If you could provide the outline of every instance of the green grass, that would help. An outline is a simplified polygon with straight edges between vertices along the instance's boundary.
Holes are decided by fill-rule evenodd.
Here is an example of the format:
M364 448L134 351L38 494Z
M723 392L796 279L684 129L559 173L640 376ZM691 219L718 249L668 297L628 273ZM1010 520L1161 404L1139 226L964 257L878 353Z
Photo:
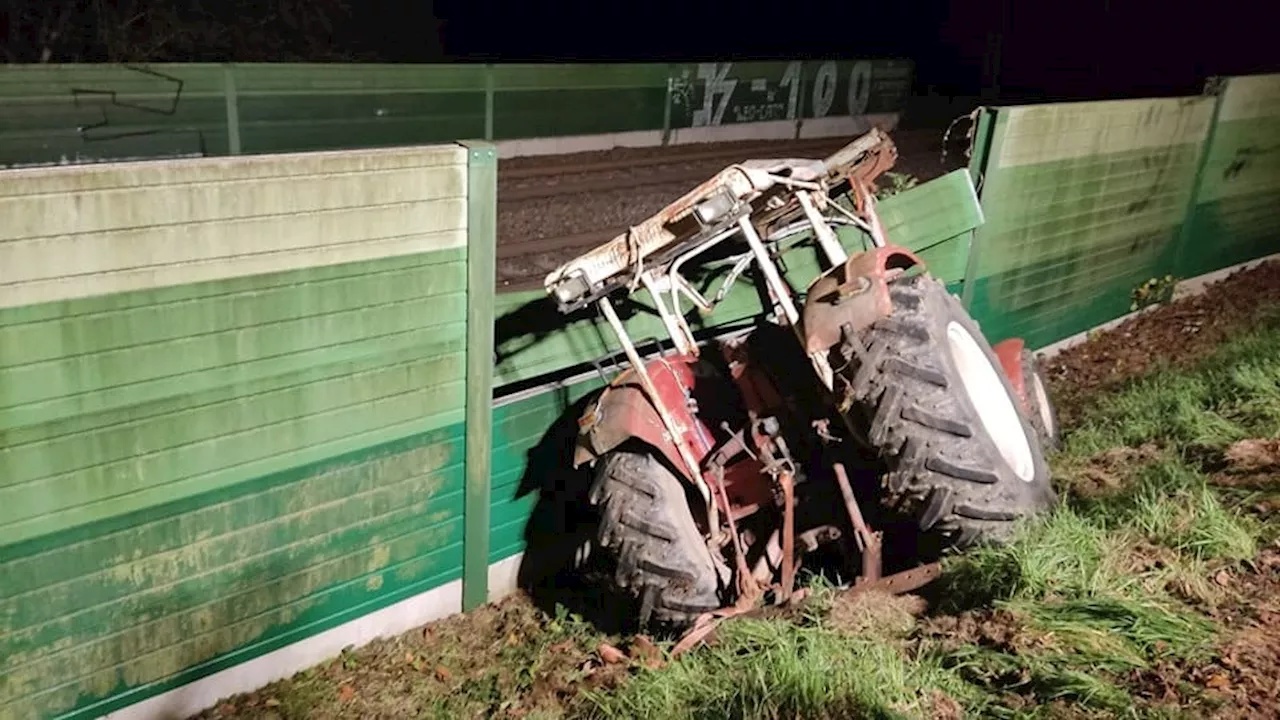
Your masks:
M982 697L938 661L908 658L892 640L875 636L851 637L814 618L806 622L744 619L724 624L713 645L699 649L667 668L642 673L617 692L592 695L589 716L616 718L774 718L781 717L834 718L852 717L889 718L929 716L930 711L947 697L980 704Z

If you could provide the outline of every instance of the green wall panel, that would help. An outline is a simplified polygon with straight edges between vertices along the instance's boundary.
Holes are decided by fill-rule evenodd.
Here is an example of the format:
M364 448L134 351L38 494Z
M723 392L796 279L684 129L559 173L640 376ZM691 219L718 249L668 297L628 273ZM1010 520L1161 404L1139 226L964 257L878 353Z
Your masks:
M476 341L493 326L487 313L469 337L467 317L474 305L491 303L493 239L480 234L482 212L468 212L476 178L464 149L452 145L373 151L35 169L0 175L0 203L19 220L0 231L0 258L18 258L0 289L0 718L96 717L462 577L467 461L464 415L469 348L476 348L487 377L489 353ZM467 268L488 257L487 280L472 282ZM471 388L489 408L490 384ZM492 191L480 207L492 215ZM487 464L474 465L487 482Z
M525 550L528 520L540 502L555 501L551 468L539 466L538 461L547 462L547 458L556 457L560 439L548 435L557 421L563 419L574 404L586 395L602 386L602 379L594 376L563 387L498 406L494 411L492 466L490 562L496 562ZM572 498L565 497L558 500L572 503Z
M436 143L483 136L485 125L485 66L407 65L238 65L233 68L243 153L283 152Z
M0 588L0 717L48 717L78 708L88 718L234 662L241 661L460 576L462 527L462 425L457 424L223 489L118 517L103 523L0 548L5 583Z
M899 111L910 92L913 66L908 60L871 60L699 63L675 66L672 72L672 127L696 127L755 122L833 117Z
M1180 276L1187 277L1206 273L1260 256L1280 252L1280 74L1228 78L1219 91L1221 95L1217 116L1203 163L1196 197L1177 270Z
M624 65L493 65L493 130L495 139L591 134L660 129L663 125L667 88L668 65L663 64Z
M463 250L451 251L260 276L57 303L66 315L58 316L39 306L0 310L0 403L4 411L0 439L0 538L9 543L243 480L461 419L464 339L459 279L465 280Z
M1214 98L1179 98L996 108L992 141L980 174L986 222L977 232L965 290L970 310L993 342L1012 336L1022 336L1035 348L1128 313L1131 289L1150 277L1172 272L1183 221L1191 197L1200 154L1211 121Z
M141 69L118 66L62 65L0 66L0 167L33 163L72 163L127 158L184 156L227 153L229 147L223 70L220 66L194 64Z

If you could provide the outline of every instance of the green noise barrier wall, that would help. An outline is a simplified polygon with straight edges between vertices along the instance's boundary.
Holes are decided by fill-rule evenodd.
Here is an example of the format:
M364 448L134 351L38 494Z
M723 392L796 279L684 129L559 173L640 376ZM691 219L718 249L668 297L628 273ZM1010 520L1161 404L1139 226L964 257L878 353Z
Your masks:
M491 145L451 146L31 169L0 172L0 413L0 718L98 715L307 637L392 603L465 577L470 605L483 601L487 566L496 153Z
M381 147L454 141L459 138L498 140L613 133L646 130L663 132L696 127L899 112L910 90L912 66L908 60L866 60L675 64L442 64L422 65L256 64L56 65L0 66L0 167L162 157L189 157Z

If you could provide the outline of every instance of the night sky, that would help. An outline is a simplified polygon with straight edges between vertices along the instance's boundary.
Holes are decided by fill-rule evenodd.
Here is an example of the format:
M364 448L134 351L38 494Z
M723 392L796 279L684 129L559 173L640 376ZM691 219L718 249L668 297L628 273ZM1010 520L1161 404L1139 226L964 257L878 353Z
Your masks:
M1273 0L1217 0L1209 3L1147 0L1078 0L1068 3L1039 0L922 0L829 2L624 0L569 1L560 3L483 0L135 0L159 16L181 16L183 27L132 28L136 36L126 47L156 47L142 61L368 60L385 62L707 60L904 57L916 62L917 90L969 97L998 86L1000 99L1023 101L1168 95L1198 93L1209 75L1280 71ZM115 3L90 0L10 0L0 5L0 48L11 62L30 62L41 56L42 42L32 39L65 8L77 8L53 62L91 62L108 60L94 13L119 14ZM296 28L279 23L282 9L309 6L335 18L331 36L298 35ZM154 43L156 37L185 36L186 43ZM211 23L221 26L219 33L188 32ZM273 15L276 24L263 25L262 17ZM998 49L999 73L990 61Z
M949 93L974 94L984 83L984 56L997 37L1002 37L1001 94L1030 99L1146 96L1196 93L1207 76L1280 70L1280 43L1276 42L1275 14L1263 0L1222 0L1210 3L1157 2L1152 0L1079 0L1067 4L1034 0L934 0L887 2L766 3L622 2L513 4L478 0L437 0L434 12L445 21L440 36L449 55L518 60L705 59L901 56L916 60L919 87L934 85Z

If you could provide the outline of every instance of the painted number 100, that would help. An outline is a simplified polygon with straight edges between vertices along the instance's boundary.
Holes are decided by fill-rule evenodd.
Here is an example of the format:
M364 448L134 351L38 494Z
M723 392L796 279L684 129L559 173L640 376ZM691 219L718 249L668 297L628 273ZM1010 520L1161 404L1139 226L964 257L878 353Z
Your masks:
M838 67L836 62L828 61L820 65L814 79L811 95L812 118L822 118L829 114L834 103L838 85ZM859 115L865 113L869 100L871 73L870 63L866 61L856 61L851 68L847 85L847 107L849 115ZM791 62L788 67L780 84L790 88L790 117L795 117L800 90L801 62Z
M692 126L719 126L732 101L740 79L729 76L733 63L703 63L698 65L697 76L703 87L702 107L693 111ZM824 118L831 112L839 83L839 69L835 61L827 61L820 65L814 77L810 100L813 118ZM871 81L871 64L866 61L857 61L852 64L848 77L846 101L848 115L861 115L867 111ZM803 82L801 61L792 61L786 68L779 84L788 91L786 118L796 119L800 112L800 98Z

